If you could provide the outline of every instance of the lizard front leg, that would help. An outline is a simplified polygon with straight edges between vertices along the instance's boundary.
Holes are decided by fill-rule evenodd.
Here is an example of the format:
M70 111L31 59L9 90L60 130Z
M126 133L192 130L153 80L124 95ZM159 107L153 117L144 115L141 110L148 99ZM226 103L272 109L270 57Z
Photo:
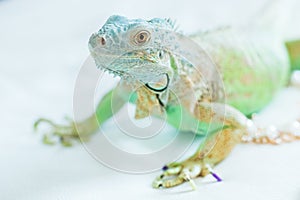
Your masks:
M208 132L205 141L200 146L197 151L193 156L182 162L171 163L163 168L164 172L153 182L153 187L158 188L160 187L165 188L173 187L188 181L192 184L193 188L195 187L192 179L199 177L203 177L211 173L218 181L222 180L212 171L212 167L213 167L227 157L236 144L240 143L242 135L247 131L247 118L242 113L230 106L218 103L199 103L194 112L194 117L202 122L209 123L212 121L221 125L221 128L215 131Z
M71 146L73 140L80 140L78 139L88 140L91 135L96 132L101 124L102 124L113 115L112 106L112 98L118 98L113 102L118 102L118 105L113 105L114 111L119 110L125 103L124 99L119 95L114 95L119 93L120 88L114 89L107 93L99 102L95 112L91 116L84 120L79 122L74 121L70 121L69 125L60 125L55 123L48 119L42 118L38 119L34 124L34 127L36 130L41 123L45 123L49 124L51 128L49 133L44 134L43 142L47 144L55 144L55 138L58 138L61 144L65 146Z

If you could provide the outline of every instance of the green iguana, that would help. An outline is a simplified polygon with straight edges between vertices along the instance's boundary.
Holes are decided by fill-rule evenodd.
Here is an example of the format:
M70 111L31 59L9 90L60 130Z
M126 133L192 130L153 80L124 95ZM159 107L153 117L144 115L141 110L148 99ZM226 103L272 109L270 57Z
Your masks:
M200 146L193 156L184 161L168 164L163 169L164 173L154 181L153 186L166 188L175 186L187 181L193 184L192 179L212 174L218 181L222 180L212 171L212 167L219 163L228 155L235 145L244 141L244 137L250 135L249 128L251 121L247 116L259 111L270 102L278 90L287 85L292 71L300 68L300 41L292 41L284 43L260 31L240 30L229 27L200 33L186 37L175 30L173 21L166 19L155 18L150 20L136 19L130 19L115 15L110 17L100 30L92 35L89 40L89 49L96 64L99 68L121 77L118 91L111 90L101 99L95 112L92 116L81 122L73 123L69 126L59 126L48 120L42 118L36 122L35 126L44 121L49 122L53 127L53 136L59 137L64 145L69 145L72 139L78 138L78 132L87 136L93 133L114 114L111 109L111 99L114 92L128 92L128 85L140 84L130 102L136 104L136 118L142 118L150 115L154 115L159 118L163 113L167 115L167 122L180 130L191 130L197 134L206 135L206 139ZM284 138L299 139L299 136L278 131L277 141L267 137L251 138L255 142L275 143ZM120 96L118 109L122 107L129 99L124 99ZM184 119L179 116L179 110L183 111ZM214 129L208 126L212 120ZM173 99L179 99L181 103L179 104ZM45 143L49 139L45 137Z

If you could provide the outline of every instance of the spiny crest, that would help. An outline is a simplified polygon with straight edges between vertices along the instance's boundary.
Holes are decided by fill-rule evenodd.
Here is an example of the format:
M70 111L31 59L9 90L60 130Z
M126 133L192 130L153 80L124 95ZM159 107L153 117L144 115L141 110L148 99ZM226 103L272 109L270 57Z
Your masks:
M169 18L163 18L165 19L159 18L154 18L148 21L148 22L164 28L165 28L176 31L177 29L178 28L175 20L174 21Z
M142 19L129 19L125 17L117 15L113 15L108 18L108 19L101 29L100 29L98 33L101 34L110 34L111 31L121 32L122 31L126 31L129 29L139 25L146 25L144 26L150 25L161 28L165 28L167 29L177 31L176 22L168 18L163 19L161 18L154 18L150 20L147 21Z
M115 31L116 30L122 31L126 31L128 27L126 27L130 24L130 20L129 20L125 17L117 15L111 15L106 22L98 32L100 34L109 34Z
M109 17L105 24L107 25L108 24L115 24L113 25L120 24L128 24L128 19L126 17L117 15L113 15Z

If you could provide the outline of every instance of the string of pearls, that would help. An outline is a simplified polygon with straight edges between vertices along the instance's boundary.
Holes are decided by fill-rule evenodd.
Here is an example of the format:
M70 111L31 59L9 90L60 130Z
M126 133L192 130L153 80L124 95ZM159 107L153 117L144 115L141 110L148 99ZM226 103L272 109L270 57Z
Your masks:
M297 120L285 126L284 130L280 130L275 126L273 125L265 127L261 127L257 125L256 121L256 114L254 114L251 120L250 118L247 122L247 132L242 138L242 142L247 143L251 142L261 144L273 144L275 145L288 142L291 142L295 140L300 140L300 118ZM296 87L300 88L300 70L295 70L297 71L294 71L291 77L291 86Z
M242 138L242 142L247 143L251 143L249 142L260 144L273 144L275 145L283 143L291 142L296 140L300 140L300 119L297 120L285 126L286 128L283 130L279 130L276 126L272 125L265 127L261 127L256 124L254 119L255 115L252 118L247 121L247 134L245 134Z

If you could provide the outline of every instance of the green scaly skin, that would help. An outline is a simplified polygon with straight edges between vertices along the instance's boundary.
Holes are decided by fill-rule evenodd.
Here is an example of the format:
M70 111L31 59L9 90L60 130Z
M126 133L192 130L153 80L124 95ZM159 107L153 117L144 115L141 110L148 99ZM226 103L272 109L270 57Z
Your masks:
M288 57L290 57L293 69L298 68L300 58L298 54L300 47L299 41L287 43L289 56L282 42L267 42L259 41L255 35L245 36L242 32L229 28L202 33L190 36L191 41L195 42L205 51L199 50L200 53L206 52L216 65L216 70L220 73L225 93L223 97L213 97L209 94L219 93L222 89L218 83L216 89L210 86L216 73L212 66L195 65L191 60L184 58L189 52L182 50L182 56L177 47L184 49L185 42L179 43L184 39L179 33L175 33L173 21L157 18L147 21L139 19L132 20L119 16L111 16L100 30L91 36L89 43L89 48L97 66L124 79L127 83L134 85L138 81L144 85L130 100L122 98L123 94L129 92L127 86L120 83L118 89L114 89L105 95L99 103L95 113L89 118L84 121L67 126L60 126L50 122L53 126L53 136L59 136L64 144L69 145L72 139L78 137L78 132L86 138L93 133L108 119L113 115L111 102L113 93L119 93L119 105L112 105L119 110L127 100L137 104L137 118L146 117L154 106L160 106L167 115L167 122L180 130L191 130L198 134L205 134L207 137L193 156L183 162L167 164L166 171L154 181L153 187L172 187L194 178L212 173L211 168L220 162L229 154L233 147L241 141L241 137L247 132L247 116L260 110L269 103L278 90L287 84L291 70ZM167 76L170 80L169 85L166 85L166 89L158 93L154 92L156 85L148 87L150 82L165 84ZM173 103L175 96L171 90L177 95L182 104ZM197 166L201 166L199 171L194 172L192 176L185 172L195 170ZM214 126L208 126L214 117ZM207 59L203 53L201 59ZM160 100L164 101L163 106ZM160 117L156 112L155 116Z

